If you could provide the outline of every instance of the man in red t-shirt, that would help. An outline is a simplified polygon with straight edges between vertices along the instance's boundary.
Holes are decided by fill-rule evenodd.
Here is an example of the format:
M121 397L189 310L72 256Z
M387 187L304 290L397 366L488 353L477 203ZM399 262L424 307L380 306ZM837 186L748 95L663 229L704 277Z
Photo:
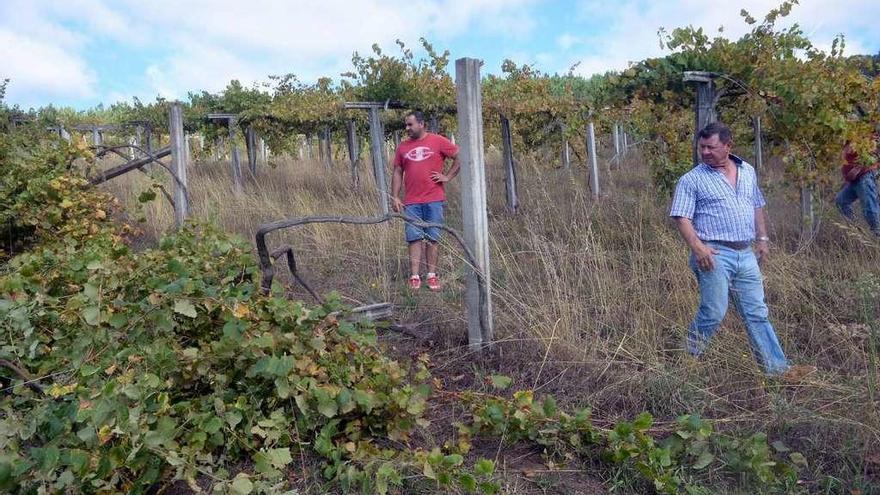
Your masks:
M443 209L445 202L444 185L459 173L458 147L443 136L426 132L424 115L419 111L413 111L406 116L405 123L408 139L399 144L393 163L394 169L392 180L392 206L393 210L427 223L443 224ZM427 266L427 286L435 291L441 288L436 271L439 255L438 242L440 238L440 228L419 228L407 222L405 229L405 237L408 244L411 268L410 287L417 290L421 285L420 268L423 250ZM444 173L445 159L452 159L452 166ZM401 185L405 190L405 196L401 199Z
M858 155L848 140L843 151L843 157L844 163L841 172L845 182L844 186L835 199L835 203L843 215L850 220L854 219L852 204L858 199L861 203L863 214L872 232L880 237L880 198L878 194L876 182L876 170L880 164L876 159L876 152L872 159L873 163L869 165L861 163Z

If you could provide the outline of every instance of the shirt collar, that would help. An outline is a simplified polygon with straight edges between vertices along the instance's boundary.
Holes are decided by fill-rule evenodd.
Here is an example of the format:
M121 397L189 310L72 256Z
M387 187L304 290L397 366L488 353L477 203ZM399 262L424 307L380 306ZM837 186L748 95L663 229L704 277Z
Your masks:
M733 154L729 154L729 159L734 162L737 168L742 168L742 165L747 162L738 156ZM710 171L715 171L715 169L704 162L699 163L706 169Z

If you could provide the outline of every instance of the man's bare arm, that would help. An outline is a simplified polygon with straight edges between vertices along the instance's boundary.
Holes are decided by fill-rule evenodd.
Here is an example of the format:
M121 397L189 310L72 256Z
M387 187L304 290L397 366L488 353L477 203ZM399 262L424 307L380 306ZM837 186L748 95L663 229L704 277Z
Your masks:
M447 174L446 174L449 179L450 180L454 178L459 174L460 170L460 166L459 155L457 154L452 157L453 162Z
M696 259L698 267L705 271L714 269L714 259L713 255L718 253L716 250L706 245L697 235L691 219L684 217L675 217L678 229L680 234L693 253Z
M769 238L766 224L766 220L764 211L762 207L755 208L755 228L757 240L756 241L754 250L759 262L765 261L769 252L769 242L765 239Z
M391 201L392 209L396 212L400 212L402 208L402 202L400 198L400 192L402 184L403 172L401 167L395 166L393 172L391 183Z
M697 235L691 219L684 217L674 217L680 234L685 242L692 251L699 249L699 247L704 246L704 244Z
M756 236L759 238L764 237L768 237L768 233L766 225L766 220L763 208L759 207L755 209L755 222Z
M445 174L440 172L431 172L431 179L436 183L443 183L447 182L451 180L458 175L460 169L460 165L458 153L450 158L452 158L453 162L449 170Z

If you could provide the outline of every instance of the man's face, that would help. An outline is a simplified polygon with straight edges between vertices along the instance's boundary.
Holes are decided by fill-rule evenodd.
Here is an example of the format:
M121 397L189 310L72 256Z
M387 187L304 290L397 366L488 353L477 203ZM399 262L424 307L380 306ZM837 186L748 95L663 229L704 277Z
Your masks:
M406 117L405 122L406 131L409 137L413 139L417 139L422 137L425 131L425 127L424 123L420 123L413 114Z
M731 143L722 143L717 133L707 138L700 138L698 142L698 148L702 162L714 168L723 167L727 164L728 155L731 149Z

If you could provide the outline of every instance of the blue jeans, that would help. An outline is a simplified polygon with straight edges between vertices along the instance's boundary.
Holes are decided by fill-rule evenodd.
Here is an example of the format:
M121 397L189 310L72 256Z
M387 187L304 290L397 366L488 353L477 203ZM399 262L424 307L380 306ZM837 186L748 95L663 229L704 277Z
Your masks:
M445 201L435 201L437 202L420 203L405 205L404 214L427 223L432 223L443 224L444 220L443 212ZM440 229L436 227L423 228L417 227L407 222L405 225L405 237L407 242L413 242L421 240L428 240L432 242L438 242L440 239Z
M837 196L835 202L838 208L845 217L851 220L854 219L852 205L857 199L861 202L862 212L872 232L876 234L880 234L880 205L878 205L878 195L876 183L876 171L870 171L862 176L855 182L846 182L843 188Z
M729 299L731 295L736 307L746 326L753 355L764 368L767 374L774 375L784 372L789 365L772 326L768 319L768 309L765 302L762 276L754 253L751 249L737 250L711 242L707 244L719 252L714 256L715 268L709 271L701 271L697 266L695 256L691 254L690 265L698 280L700 293L700 304L694 319L689 328L687 342L688 352L695 356L700 356L717 330L727 311Z

